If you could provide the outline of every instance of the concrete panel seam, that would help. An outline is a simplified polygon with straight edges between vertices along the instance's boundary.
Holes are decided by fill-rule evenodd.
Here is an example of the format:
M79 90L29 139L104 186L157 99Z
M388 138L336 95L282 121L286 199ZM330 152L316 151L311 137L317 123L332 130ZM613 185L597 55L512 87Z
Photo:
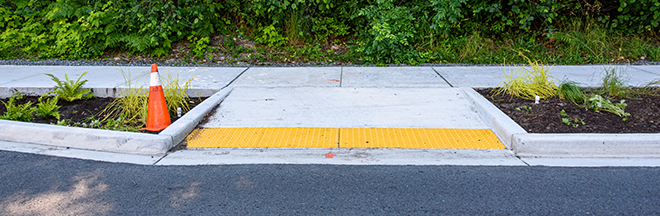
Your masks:
M433 67L431 67L432 70L446 82L450 87L454 87L453 84L452 84L446 79Z

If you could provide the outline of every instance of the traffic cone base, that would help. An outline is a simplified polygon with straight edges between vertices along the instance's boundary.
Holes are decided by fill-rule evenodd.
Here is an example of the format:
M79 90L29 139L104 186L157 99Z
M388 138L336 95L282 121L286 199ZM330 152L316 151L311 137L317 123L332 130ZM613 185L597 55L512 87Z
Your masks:
M147 122L147 127L139 130L146 130L155 132L163 130L171 124L169 113L164 96L164 93L162 87L158 78L158 72L156 64L152 64L152 74L151 85L149 91L148 111Z

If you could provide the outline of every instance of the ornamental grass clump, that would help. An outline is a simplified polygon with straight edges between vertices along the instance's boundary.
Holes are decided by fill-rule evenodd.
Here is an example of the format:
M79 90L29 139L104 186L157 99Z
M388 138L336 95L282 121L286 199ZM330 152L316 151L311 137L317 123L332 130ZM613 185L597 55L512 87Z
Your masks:
M110 124L114 124L117 122L122 122L122 124L126 124L134 126L135 128L139 128L145 125L147 116L148 102L147 90L142 86L138 85L140 76L136 79L135 83L131 83L131 78L130 71L127 73L120 69L121 74L124 78L127 88L122 90L119 97L109 104L101 113L103 117L101 121L107 125Z
M587 96L577 82L572 81L568 81L561 84L558 89L558 95L561 99L568 100L577 105L581 105L585 103Z
M522 56L528 61L528 65L523 65L522 67L508 68L508 73L505 69L505 78L503 86L496 91L496 94L507 94L513 97L519 97L525 99L534 100L537 95L542 99L546 99L556 95L558 87L556 85L549 74L551 67L546 65L539 61L532 61L524 55L520 54Z
M194 79L194 76L181 85L178 72L175 77L168 71L165 77L161 76L162 83L164 95L168 108L169 112L176 112L177 108L181 107L184 113L190 110L187 101L190 99L187 94L189 88L190 88L192 80Z
M601 88L601 94L613 97L631 98L635 98L636 93L633 89L626 85L622 74L618 72L613 68L605 68L605 74Z

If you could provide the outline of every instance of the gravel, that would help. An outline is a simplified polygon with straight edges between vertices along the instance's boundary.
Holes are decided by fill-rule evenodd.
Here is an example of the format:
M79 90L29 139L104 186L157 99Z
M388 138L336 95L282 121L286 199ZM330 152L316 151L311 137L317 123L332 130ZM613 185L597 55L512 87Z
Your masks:
M187 62L181 59L149 59L147 58L137 59L116 58L111 60L107 59L101 60L61 60L57 59L41 60L28 60L22 59L0 60L0 65L19 65L42 66L149 66L153 63L163 66L174 67L262 67L327 67L340 66L363 67L376 66L374 65L364 65L348 63L340 63L334 62L330 64L323 62L289 63L266 62L266 63L251 64L246 62L241 62L232 64L228 63L203 63ZM420 66L448 67L457 66L500 66L497 64L474 64L452 63L432 63L430 64L420 64ZM631 64L634 65L660 65L660 62L652 62L641 60ZM408 66L412 65L398 64L390 64L389 67Z

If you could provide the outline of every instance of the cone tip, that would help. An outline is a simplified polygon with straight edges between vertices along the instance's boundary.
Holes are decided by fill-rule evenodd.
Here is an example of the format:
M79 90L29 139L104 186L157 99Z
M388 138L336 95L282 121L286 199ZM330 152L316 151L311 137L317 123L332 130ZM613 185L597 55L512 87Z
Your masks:
M151 72L158 72L158 69L156 64L152 64L151 67Z

